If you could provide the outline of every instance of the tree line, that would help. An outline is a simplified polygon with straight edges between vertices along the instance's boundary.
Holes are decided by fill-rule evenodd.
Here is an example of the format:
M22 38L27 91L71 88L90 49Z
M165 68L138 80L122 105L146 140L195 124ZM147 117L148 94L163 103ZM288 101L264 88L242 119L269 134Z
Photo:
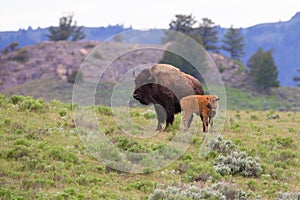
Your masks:
M169 29L180 32L191 37L192 38L202 45L205 50L215 52L219 52L221 49L229 52L231 58L238 60L246 54L244 50L245 44L244 39L240 32L240 30L232 26L228 29L223 38L221 47L217 46L219 41L217 28L212 20L208 18L202 18L202 22L199 23L195 19L192 15L182 15L175 15L175 19L169 23ZM279 87L278 76L278 71L272 55L272 50L265 51L260 47L257 52L252 55L247 64L248 69L248 73L251 78L254 85L258 92L264 93L268 93L272 87ZM76 21L73 20L73 16L72 14L64 16L59 19L59 26L56 27L52 26L49 29L49 34L46 35L50 41L55 41L66 40L75 41L84 39L86 36L81 26L77 26ZM169 63L174 65L199 79L202 77L192 65L182 58L169 52L166 51L161 62ZM165 36L162 40L163 44L174 40L173 35L166 31ZM298 82L298 76L293 79ZM197 22L199 27L194 27Z
M175 15L175 19L169 23L169 29L172 30L177 31L189 36L195 40L202 45L205 50L215 52L219 52L221 49L229 52L232 59L239 59L244 56L245 52L244 51L244 45L245 47L244 39L239 30L240 29L233 28L233 25L229 28L224 36L224 39L221 40L223 44L221 47L217 46L219 41L217 28L212 20L208 18L202 18L202 22L198 23L191 14L189 15ZM166 31L166 36L162 40L163 43L165 43L173 40L172 35L167 32ZM199 27L194 27L197 22Z
M221 40L222 44L219 48L217 45L219 41L217 28L212 20L208 18L202 18L202 22L199 23L197 28L194 24L198 23L192 15L175 15L175 19L169 23L169 30L180 32L192 38L200 44L205 50L213 52L219 52L221 49L229 52L231 58L237 60L244 56L245 52L244 49L245 45L244 39L239 29L234 28L231 26L226 32L223 39ZM279 87L278 74L278 70L272 55L273 49L265 51L260 47L250 58L247 63L247 73L254 87L259 92L263 94L268 94L272 88ZM161 62L175 65L185 72L190 74L201 80L201 76L194 67L183 58L178 55L175 55L167 51L162 58ZM171 31L166 31L165 36L162 40L163 43L171 42L175 38ZM294 78L294 80L298 80L298 78Z

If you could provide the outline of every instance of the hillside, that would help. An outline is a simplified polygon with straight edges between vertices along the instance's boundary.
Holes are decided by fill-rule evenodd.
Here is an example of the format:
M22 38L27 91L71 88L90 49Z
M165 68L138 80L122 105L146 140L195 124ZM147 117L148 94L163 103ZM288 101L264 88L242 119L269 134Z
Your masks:
M197 130L197 117L193 121L187 150L183 153L169 143L179 140L186 141L186 137L177 138L184 132L180 132L181 116L177 115L173 126L166 132L154 133L149 137L142 137L144 131L151 132L148 125L156 117L146 108L129 108L130 122L136 124L131 130L132 137L123 132L123 128L117 124L110 108L103 106L88 107L87 109L95 112L97 123L104 134L116 146L108 146L99 141L99 131L93 131L85 136L92 137L94 142L86 145L84 135L79 136L81 129L74 124L73 114L78 111L79 106L53 101L48 103L40 99L33 99L29 97L13 96L8 99L0 95L0 138L1 142L0 161L0 199L6 200L17 199L147 199L155 200L164 197L170 199L188 199L187 195L197 195L201 199L275 199L300 199L299 174L300 168L300 135L299 128L300 112L248 111L227 111L222 137L212 134L210 146L211 152L199 158L199 151L206 135ZM128 166L124 170L129 171L132 164L141 163L145 167L142 173L128 173L121 171L117 171L112 168L116 162L120 165ZM146 156L137 156L144 152L149 153L159 152L162 160L173 160L169 164L158 169L154 158L150 159ZM126 160L121 150L128 153L137 153ZM98 159L101 154L113 162ZM215 122L217 126L222 119L218 118Z
M113 70L108 70L106 76L102 76L104 84L100 85L96 94L96 103L110 105L109 94L120 77L138 64L157 63L163 57L162 45L152 45L153 48L149 48L149 45L108 42L102 44L103 52L91 51L100 43L96 41L82 42L70 42L62 41L60 42L44 42L29 46L24 47L20 49L1 56L0 69L0 92L8 95L17 94L27 95L39 98L43 98L48 101L55 99L65 102L71 102L72 98L74 76L87 56L91 53L90 56L98 66L105 66L109 65ZM212 53L208 53L217 66L224 82L228 98L227 105L230 109L260 109L264 110L268 109L283 110L300 110L300 87L291 88L283 87L278 89L274 89L271 96L260 96L254 92L247 80L246 69L242 63L230 59L220 54ZM84 74L82 79L85 80L87 76L97 81L97 68ZM115 55L123 55L110 64L110 58ZM128 53L123 54L123 50Z
M246 64L251 55L257 51L261 47L265 49L265 50L274 49L273 55L279 70L279 80L282 86L295 86L296 84L292 79L296 72L296 70L300 68L300 62L299 57L296 52L300 51L299 47L300 45L298 37L300 33L300 13L296 13L289 21L260 24L246 28L240 28L241 32L245 40L245 55L242 59L243 63ZM120 25L113 25L115 26L101 27L84 27L84 30L87 36L86 41L94 40L103 41L121 32L131 31L131 37L126 39L126 42L142 44L161 44L161 39L164 33L163 30L152 29L146 32L152 36L144 35L146 37L141 37L142 31L124 27ZM39 28L35 30L28 28L28 30L23 30L8 32L0 32L0 49L2 49L13 42L18 42L20 47L37 44L37 43L47 41L46 35L48 31L48 27L43 29ZM222 27L217 27L219 39L221 41L227 29ZM220 51L222 54L227 55L227 52ZM220 41L218 46L222 46Z
M49 91L45 88L56 88L60 86L68 90L72 89L72 84L67 82L72 73L78 71L83 60L99 42L69 42L63 41L61 42L46 42L24 47L20 49L1 56L0 71L0 91L5 92L10 92L18 94L31 95L37 97L43 97L49 100L55 98L70 102L71 98L67 99L55 95L55 93L50 96L39 96L43 87L45 91ZM108 64L112 65L115 70L108 76L104 77L106 83L116 84L119 74L123 74L134 67L138 63L157 63L163 57L163 51L158 49L162 48L157 44L157 50L153 49L146 49L147 46L141 45L122 43L110 43L100 44L106 48L104 56L97 52L93 52L92 57L98 65L105 66ZM246 83L245 67L241 63L233 61L219 54L211 53L210 55L217 65L221 72L225 85L231 87L242 88ZM132 51L127 53L112 63L106 63L110 62L108 58L114 55L119 55L125 49L129 49ZM86 76L92 77L95 72L90 72ZM85 74L82 78L85 79Z

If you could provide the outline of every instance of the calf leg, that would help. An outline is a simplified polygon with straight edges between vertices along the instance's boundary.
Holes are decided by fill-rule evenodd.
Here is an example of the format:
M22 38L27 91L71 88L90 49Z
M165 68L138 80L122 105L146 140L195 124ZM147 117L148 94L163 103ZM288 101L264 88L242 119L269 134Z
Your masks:
M214 132L213 131L213 117L210 117L209 119L210 129L210 133Z
M208 117L206 116L202 116L203 131L204 132L208 132Z
M193 118L193 114L188 112L185 112L184 114L183 121L184 127L184 131L188 131L189 128Z

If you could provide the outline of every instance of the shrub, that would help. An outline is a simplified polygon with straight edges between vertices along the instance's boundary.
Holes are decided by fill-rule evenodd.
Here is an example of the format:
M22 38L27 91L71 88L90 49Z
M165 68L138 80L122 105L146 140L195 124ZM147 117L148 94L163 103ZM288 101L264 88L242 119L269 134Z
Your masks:
M39 112L43 110L43 109L47 107L47 106L45 103L44 99L35 99L29 96L27 97L15 95L12 95L9 99L12 104L17 105L18 105L20 110L23 111L32 111Z
M100 114L102 114L108 116L112 116L113 114L112 109L110 107L106 106L98 106L97 108L96 106L96 111Z
M120 137L118 140L118 142L117 146L122 149L129 152L134 152L136 153L145 152L149 151L144 146L135 141L135 140L124 137Z
M278 196L274 199L277 200L292 200L296 199L294 200L299 200L300 198L300 192L295 193L291 192L287 192L283 193L284 192L280 192L276 195Z
M9 99L11 103L15 105L23 101L25 98L24 96L14 95L12 95L12 97L11 95Z
M249 117L251 118L249 119L255 121L260 119L255 115L252 115Z
M233 152L229 155L225 156L219 156L215 162L214 165L215 170L223 176L228 175L234 175L238 174L243 176L246 177L252 177L250 176L258 177L262 172L262 168L257 159L255 159L251 156L247 156L247 152Z
M225 183L219 183L212 186L213 187L202 188L202 189L196 186L168 186L167 188L163 189L157 189L152 193L150 195L148 199L151 200L157 200L166 199L171 200L186 199L193 200L212 199L216 200L235 199L243 200L248 199L249 195L250 194L247 194L243 191L239 189L235 189L232 185Z
M212 140L210 144L210 145L212 149L213 150L219 153L225 154L226 155L230 153L231 153L231 152L234 148L234 147L231 141L227 140L224 140L223 137L219 136L219 137Z
M78 159L77 155L76 155L70 151L62 148L60 147L55 147L55 146L49 149L49 156L53 159L59 161L67 162L76 164L77 163L79 159Z
M44 107L44 100L40 99L36 100L30 97L27 97L19 104L20 110L24 111L28 110L29 111L42 111L42 110Z
M62 118L63 117L67 115L67 110L68 109L64 108L60 110L59 109L59 114Z
M7 104L8 102L7 98L3 95L1 93L0 95L0 106L3 106Z
M15 61L22 63L26 63L29 59L29 55L26 49L21 49L19 50L18 50L16 54L11 58L14 62Z
M140 181L129 184L129 186L144 192L148 192L152 191L155 187L157 183L153 181L149 180L143 180L145 181Z
M156 114L152 112L145 112L147 113L143 113L145 114L143 115L145 119L151 119L156 118Z

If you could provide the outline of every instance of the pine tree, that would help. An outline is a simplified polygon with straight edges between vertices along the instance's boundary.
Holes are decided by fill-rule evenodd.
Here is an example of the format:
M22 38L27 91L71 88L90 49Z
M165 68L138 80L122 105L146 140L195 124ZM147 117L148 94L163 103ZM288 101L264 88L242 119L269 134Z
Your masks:
M174 30L172 31L165 31L165 36L162 40L163 43L166 43L170 41L173 41L176 34L176 33L172 32L175 31L180 32L187 35L190 35L193 29L193 25L197 22L196 21L192 15L183 15L179 14L181 15L175 15L175 17L176 19L171 21L169 25L169 30Z
M265 51L261 48L259 48L258 51L251 56L247 64L247 66L249 69L249 75L252 77L254 85L257 89L257 91L263 94L267 94L269 93L271 88L275 87L279 87L279 83L277 79L278 77L278 70L276 65L275 64L272 54L273 50Z
M300 86L300 76L294 76L293 79L296 83L297 81L299 88ZM298 69L297 72L300 72L300 69ZM299 82L299 83L298 84L298 82Z
M184 33L185 34L189 34L192 29L193 25L197 22L191 14L189 15L175 15L176 19L177 20L172 20L169 25L170 29L173 30Z
M209 51L215 51L217 52L219 48L218 47L216 44L218 43L218 31L217 31L213 21L212 20L207 18L203 18L201 23L200 24L198 29L196 29L196 31L200 36L204 49L208 50Z
M46 35L50 41L54 41L67 40L75 41L84 39L86 36L82 29L82 27L78 27L75 21L73 25L73 15L66 15L68 16L64 16L59 19L59 26L57 27L50 26L49 31L50 33Z
M223 44L222 49L229 52L232 59L236 59L238 60L242 57L243 57L245 53L244 50L245 42L244 44L244 39L239 30L240 29L236 29L231 26L231 28L229 28L224 36L224 39L222 40Z
M194 30L193 26L197 22L192 15L175 15L176 19L171 21L169 25L170 26L169 30L165 31L165 36L162 41L163 43L170 42L168 48L171 51L165 51L163 57L159 62L161 63L170 64L180 69L186 73L190 74L199 79L201 79L201 76L194 66L190 63L184 58L172 52L172 49L181 49L187 55L191 57L196 57L192 60L202 60L198 58L201 56L191 49L193 45L183 48L182 46L186 42L181 40L192 38L197 42L201 44L201 37ZM187 35L188 37L183 37L177 32Z

